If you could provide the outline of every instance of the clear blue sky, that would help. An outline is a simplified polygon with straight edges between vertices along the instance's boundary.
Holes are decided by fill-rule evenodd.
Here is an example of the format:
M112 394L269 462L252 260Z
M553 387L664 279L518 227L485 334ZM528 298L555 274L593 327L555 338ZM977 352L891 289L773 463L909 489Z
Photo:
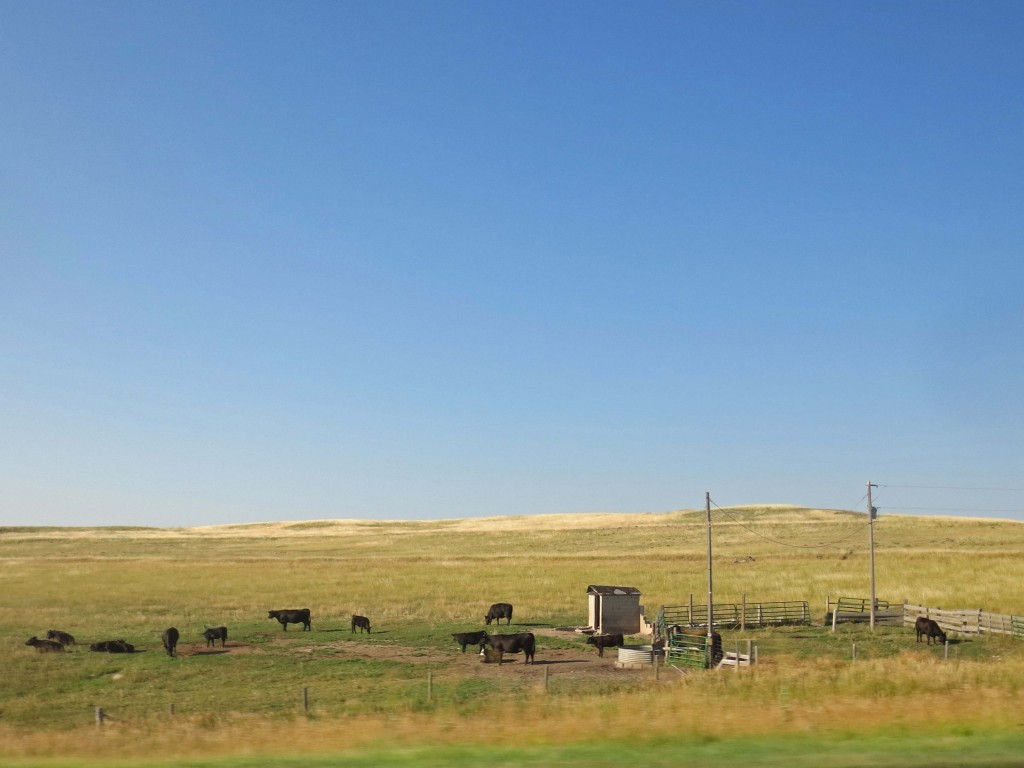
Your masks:
M1024 4L1017 2L429 2L0 2L0 524L131 524L169 526L319 518L436 518L568 512L657 512L703 505L705 490L721 505L771 502L862 509L866 481L925 489L880 488L879 507L1024 518L1024 491L933 491L926 488L1024 488L1024 258Z

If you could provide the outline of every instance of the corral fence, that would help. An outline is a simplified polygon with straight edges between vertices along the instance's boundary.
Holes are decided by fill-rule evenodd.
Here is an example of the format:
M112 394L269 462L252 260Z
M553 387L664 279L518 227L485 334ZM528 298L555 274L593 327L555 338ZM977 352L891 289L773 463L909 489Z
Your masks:
M834 601L827 595L826 604L825 624L831 626L834 631L837 624L847 622L870 622L871 599L867 598L839 597ZM900 604L893 606L886 600L875 599L875 623L880 625L901 626L904 622L904 606Z
M913 625L918 617L922 616L932 619L944 630L967 634L1003 634L1024 640L1024 617L1020 616L992 613L977 609L946 609L903 603L903 624Z
M811 624L809 605L806 601L759 602L746 600L745 596L741 603L713 603L712 619L714 628L738 628L742 630L748 628L772 626ZM667 628L674 625L690 629L708 626L708 605L693 604L692 600L687 605L661 606L654 625L656 639L667 638Z
M924 616L933 620L945 631L951 631L963 634L1003 634L1024 640L1024 616L999 614L976 609L948 609L912 604L906 601L901 604L891 605L888 601L876 600L875 624L895 626L913 626L918 617ZM866 622L870 620L870 598L839 597L834 601L827 596L825 621L834 629L838 622Z

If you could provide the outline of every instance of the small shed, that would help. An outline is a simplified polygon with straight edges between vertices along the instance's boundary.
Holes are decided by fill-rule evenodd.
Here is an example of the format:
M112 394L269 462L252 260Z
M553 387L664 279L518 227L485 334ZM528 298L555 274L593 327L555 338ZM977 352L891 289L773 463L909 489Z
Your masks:
M634 587L620 586L589 585L587 589L589 604L589 626L594 628L600 634L620 633L625 634L635 634L640 631L642 609L640 605L641 592Z

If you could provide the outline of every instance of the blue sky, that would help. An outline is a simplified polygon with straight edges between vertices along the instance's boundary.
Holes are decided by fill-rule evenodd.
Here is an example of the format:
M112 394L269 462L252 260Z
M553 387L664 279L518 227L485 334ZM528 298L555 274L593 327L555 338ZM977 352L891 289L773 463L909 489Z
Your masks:
M879 482L881 510L1024 518L1024 378L1021 245L1024 240L1024 4L996 2L358 3L0 2L0 523L184 525L320 518L438 518L567 512L657 512L701 506L708 490L717 504L780 503L862 509L866 481Z

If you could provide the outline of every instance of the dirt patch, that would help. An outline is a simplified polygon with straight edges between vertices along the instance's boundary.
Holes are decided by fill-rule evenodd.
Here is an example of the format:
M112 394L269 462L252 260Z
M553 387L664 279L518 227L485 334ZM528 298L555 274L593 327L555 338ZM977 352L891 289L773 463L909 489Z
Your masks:
M328 651L350 659L385 660L409 664L448 665L469 676L518 675L540 675L542 667L547 667L550 675L568 674L590 678L618 678L645 674L643 670L625 670L614 667L618 655L616 649L606 649L604 657L599 657L596 651L588 646L570 649L545 647L545 636L572 640L576 635L551 629L533 629L538 642L534 664L526 664L522 653L506 655L501 664L483 663L476 646L469 646L464 654L453 641L451 651L406 645L392 642L363 642L348 639L324 642L295 644L284 638L274 639L258 644L229 641L225 647L207 647L202 643L178 645L178 654L182 657L248 654L287 649L291 653L320 653Z

